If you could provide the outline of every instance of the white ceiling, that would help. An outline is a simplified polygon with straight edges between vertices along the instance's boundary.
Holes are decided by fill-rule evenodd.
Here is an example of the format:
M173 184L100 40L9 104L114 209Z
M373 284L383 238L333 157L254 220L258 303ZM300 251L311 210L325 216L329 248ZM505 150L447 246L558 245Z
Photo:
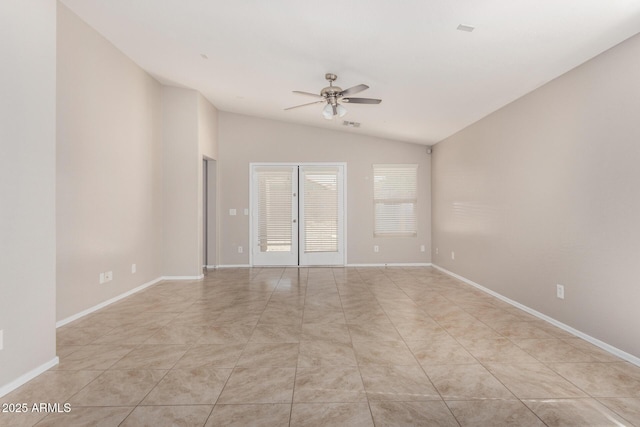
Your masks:
M431 145L441 140L635 34L640 31L640 0L404 0L395 2L379 0L326 0L321 2L293 0L61 0L66 5L160 82L197 89L220 110ZM346 105L348 113L343 119L362 123L360 129L346 129L340 120L325 121L321 114L322 104L286 111L282 109L315 100L290 91L298 90L318 93L326 85L325 72L338 74L337 85L344 89L364 82L371 88L355 96L381 98L381 105ZM476 27L472 33L455 30L460 23Z

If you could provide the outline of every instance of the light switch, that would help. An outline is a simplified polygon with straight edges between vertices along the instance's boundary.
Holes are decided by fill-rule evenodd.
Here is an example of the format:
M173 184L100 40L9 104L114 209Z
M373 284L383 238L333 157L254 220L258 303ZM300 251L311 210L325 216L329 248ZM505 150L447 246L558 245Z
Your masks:
M234 216L238 215L237 214L237 210L235 209L229 209L229 215Z

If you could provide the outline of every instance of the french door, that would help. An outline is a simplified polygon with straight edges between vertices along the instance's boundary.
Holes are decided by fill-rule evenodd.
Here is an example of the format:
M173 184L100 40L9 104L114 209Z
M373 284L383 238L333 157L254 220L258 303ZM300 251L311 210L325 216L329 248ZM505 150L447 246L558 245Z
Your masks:
M281 266L302 265L345 265L344 254L344 164L314 164L251 164L251 240L252 244L251 259L252 265L277 265Z

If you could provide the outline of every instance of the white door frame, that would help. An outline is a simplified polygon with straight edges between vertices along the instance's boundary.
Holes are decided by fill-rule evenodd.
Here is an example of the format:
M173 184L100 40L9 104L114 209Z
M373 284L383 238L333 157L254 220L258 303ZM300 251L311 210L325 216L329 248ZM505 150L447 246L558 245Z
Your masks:
M253 175L253 171L255 167L266 166L302 167L303 166L337 166L341 167L342 173L342 218L339 222L341 226L342 238L343 263L338 266L347 265L347 204L347 162L251 162L249 165L249 181L250 185L249 194L250 199L249 204L250 208L249 217L249 264L254 267L254 250L257 244L254 226L255 214L256 214L254 204L257 202L254 200ZM305 265L300 265L300 259L297 265L288 265L291 267L305 267ZM297 249L300 251L299 244ZM295 199L299 201L300 197Z

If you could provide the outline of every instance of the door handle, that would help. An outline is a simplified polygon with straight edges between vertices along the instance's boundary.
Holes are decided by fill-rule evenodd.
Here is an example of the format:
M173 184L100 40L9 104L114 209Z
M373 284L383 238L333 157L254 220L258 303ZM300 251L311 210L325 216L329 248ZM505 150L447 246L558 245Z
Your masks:
M295 219L293 219L293 223L296 223L298 221Z

